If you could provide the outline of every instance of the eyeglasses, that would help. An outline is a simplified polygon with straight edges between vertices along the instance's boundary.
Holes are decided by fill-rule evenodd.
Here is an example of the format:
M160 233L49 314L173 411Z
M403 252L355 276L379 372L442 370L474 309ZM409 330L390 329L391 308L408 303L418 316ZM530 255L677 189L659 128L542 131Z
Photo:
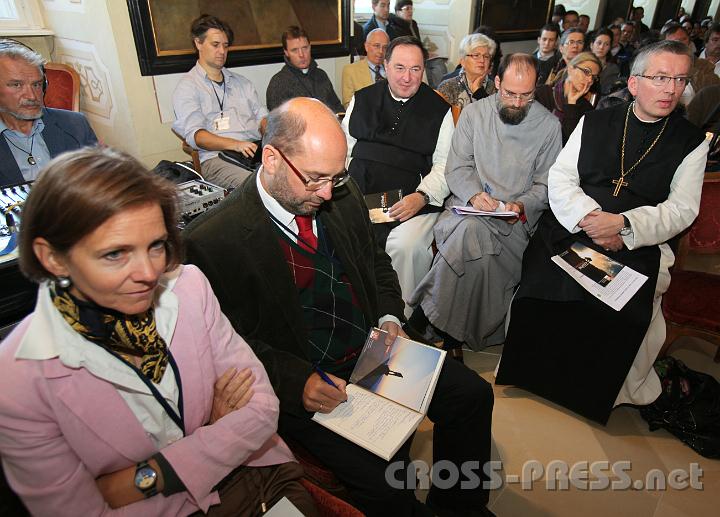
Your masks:
M388 45L386 43L385 45L378 43L374 43L376 44L369 44L369 46L375 50L382 50L383 52L387 49Z
M584 39L579 39L581 40L567 40L565 44L565 45L570 46L580 46L584 45Z
M412 12L414 10L413 7L414 6L408 5L401 8L400 11L408 12Z
M392 68L399 74L405 74L406 71L409 71L411 74L416 75L422 74L423 68L419 66L408 67L401 65L394 65Z
M343 185L348 181L350 176L346 169L341 173L332 177L319 178L315 179L312 178L308 179L296 168L280 149L276 147L276 149L280 155L290 168L300 180L308 191L318 191L325 187L328 183L332 183L332 188L336 188Z
M586 77L591 77L594 82L598 81L599 77L598 75L593 74L591 69L580 66L574 65L574 68L581 71Z
M468 56L474 60L490 61L492 56L490 54L486 54L474 53L472 54L467 54L467 58Z
M534 91L530 92L522 93L515 93L507 91L501 88L499 91L500 96L505 99L511 100L518 100L522 102L529 102L533 99L534 95Z
M649 76L640 74L636 74L636 76L644 78L649 79L653 85L653 86L660 87L667 85L671 80L674 81L674 86L679 87L685 87L689 80L689 77L685 76L680 76L674 77L659 75Z

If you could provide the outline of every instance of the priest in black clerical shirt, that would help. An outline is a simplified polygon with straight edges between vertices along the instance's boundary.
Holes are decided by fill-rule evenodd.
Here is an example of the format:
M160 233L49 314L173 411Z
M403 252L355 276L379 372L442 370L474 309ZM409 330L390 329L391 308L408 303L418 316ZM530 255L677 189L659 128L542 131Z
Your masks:
M348 141L348 170L364 194L380 193L398 189L402 190L403 199L391 207L389 214L398 222L376 225L376 234L387 236L386 250L398 275L403 297L407 301L418 283L428 271L432 262L432 228L449 190L444 177L445 165L454 127L449 104L422 81L427 52L420 41L413 37L406 36L394 39L388 47L384 64L388 80L378 82L356 92L348 107L342 125ZM406 307L406 317L412 311Z
M653 403L662 391L653 363L664 341L664 321L659 303L670 282L669 268L675 259L668 242L689 226L697 216L708 148L702 132L674 111L688 80L693 58L688 46L672 41L663 41L644 48L635 58L628 86L636 101L585 114L551 169L548 187L551 210L545 213L524 255L522 279L511 309L511 318L496 383L520 386L604 424L615 406L622 404L646 405ZM647 276L648 280L619 313L593 297L549 259L577 241Z

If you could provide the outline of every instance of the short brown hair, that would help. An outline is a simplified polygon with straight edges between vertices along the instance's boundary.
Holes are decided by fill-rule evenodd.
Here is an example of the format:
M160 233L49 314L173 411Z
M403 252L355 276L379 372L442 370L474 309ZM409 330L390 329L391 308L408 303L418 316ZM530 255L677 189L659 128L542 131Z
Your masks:
M310 41L310 40L305 30L298 26L292 26L288 27L282 34L281 38L283 49L287 51L287 42L288 40L304 38Z
M38 282L55 277L42 266L33 250L34 239L41 237L46 239L56 252L66 254L75 245L110 218L127 209L151 203L159 204L163 213L167 234L167 270L172 269L181 262L182 250L178 220L177 189L171 182L153 174L132 156L117 150L96 147L82 149L60 155L50 162L33 185L24 208L21 224L19 251L19 262L21 270L29 279Z
M232 28L225 22L214 16L206 14L202 14L192 22L190 31L192 40L192 46L197 54L197 49L193 41L197 38L202 44L204 41L208 30L215 29L224 33L228 40L228 44L232 45L234 38L234 34Z

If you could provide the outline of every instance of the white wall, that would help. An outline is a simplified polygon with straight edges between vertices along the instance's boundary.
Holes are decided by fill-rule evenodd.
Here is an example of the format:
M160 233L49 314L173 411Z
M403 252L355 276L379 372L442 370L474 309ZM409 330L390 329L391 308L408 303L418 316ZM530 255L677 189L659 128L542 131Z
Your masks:
M687 15L691 16L697 0L682 0L681 5L685 10Z
M708 16L712 16L716 22L720 20L719 13L720 15L720 0L713 0L710 5L710 6L708 10Z
M565 6L566 10L575 10L580 15L584 14L590 16L590 22L589 26L590 30L597 29L602 23L602 18L605 8L606 0L563 0L560 2ZM639 2L635 2L636 6Z

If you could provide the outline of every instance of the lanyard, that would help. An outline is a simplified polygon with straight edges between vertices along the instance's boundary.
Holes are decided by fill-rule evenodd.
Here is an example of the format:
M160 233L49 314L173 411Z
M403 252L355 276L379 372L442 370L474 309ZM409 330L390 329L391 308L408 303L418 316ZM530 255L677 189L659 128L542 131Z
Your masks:
M223 83L223 100L221 101L216 90L215 86L216 82L211 80L211 85L214 93L218 102L220 109L220 115L222 118L223 114L223 108L224 102L226 95L226 81L224 78Z
M178 404L179 414L169 405L167 401L160 393L152 381L145 376L140 369L133 364L126 360L116 352L106 347L102 347L111 354L132 369L148 388L151 392L153 396L163 408L185 436L184 415L183 403L182 384L181 379L177 365L172 355L169 350L167 351L170 365L174 373L179 393L178 400Z

